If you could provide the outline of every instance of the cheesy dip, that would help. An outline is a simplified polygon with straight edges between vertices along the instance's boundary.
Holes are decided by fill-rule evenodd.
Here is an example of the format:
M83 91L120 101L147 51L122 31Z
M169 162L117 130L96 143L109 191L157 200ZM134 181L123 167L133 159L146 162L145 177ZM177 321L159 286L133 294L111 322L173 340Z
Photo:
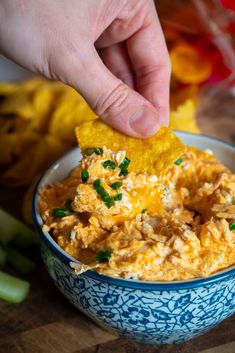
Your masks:
M163 177L152 175L128 172L130 161L125 151L114 152L104 147L86 149L81 164L63 181L40 189L40 212L44 223L42 231L47 231L64 250L82 264L72 265L78 273L91 268L99 273L113 277L118 277L148 281L162 281L183 280L207 276L235 264L235 175L218 161L210 150L199 151L190 146L184 155L168 168Z

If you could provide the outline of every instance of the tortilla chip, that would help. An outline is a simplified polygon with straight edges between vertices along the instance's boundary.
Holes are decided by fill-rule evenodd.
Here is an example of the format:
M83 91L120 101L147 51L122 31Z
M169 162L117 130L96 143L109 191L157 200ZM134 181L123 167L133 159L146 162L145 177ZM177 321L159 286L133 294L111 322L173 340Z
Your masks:
M131 161L129 168L130 171L134 171L137 173L141 173L145 172L151 174L162 175L168 166L172 164L176 160L186 151L186 147L172 131L172 130L166 127L162 127L154 136L144 140L138 139L125 135L110 127L99 119L91 122L84 123L76 128L76 133L77 139L82 150L88 147L101 147L105 145L108 148L116 152L122 150L126 150L127 156Z
M170 52L170 57L172 65L172 75L179 81L183 83L190 84L197 84L207 80L211 76L212 70L212 66L210 62L204 57L193 47L187 43L183 42L179 42Z
M47 135L37 140L37 143L35 143L34 148L28 148L28 145L24 145L24 140L21 146L21 153L20 158L5 171L2 175L1 180L5 185L14 186L21 186L29 184L37 174L41 173L51 162L55 160L65 152L69 147L54 136ZM28 141L29 143L32 141ZM25 147L25 151L23 151Z
M5 82L1 82L0 87L0 96L6 96L13 93L17 90L18 90L18 85L14 83Z
M77 93L73 88L69 88L61 97L57 104L57 106L52 114L49 129L49 134L55 135L62 140L68 142L71 144L77 142L73 139L74 137L74 130L76 126L84 122L96 119L97 117L93 111L90 108L82 96Z
M195 85L197 84L193 85L187 85L183 87L177 88L177 89L172 91L170 97L170 103L171 111L176 109L179 105L184 103L185 101L189 99L192 100L196 107L198 101L199 85Z
M14 162L14 155L15 147L17 143L18 139L18 134L10 134L9 136L5 134L4 135L0 135L0 152L1 150L0 157L0 165L1 167L7 165L8 165Z
M172 111L170 115L170 127L174 128L174 129L186 131L194 133L200 133L200 130L197 124L196 117L195 118L196 112L196 106L192 99L188 99L182 104L177 107L177 109Z

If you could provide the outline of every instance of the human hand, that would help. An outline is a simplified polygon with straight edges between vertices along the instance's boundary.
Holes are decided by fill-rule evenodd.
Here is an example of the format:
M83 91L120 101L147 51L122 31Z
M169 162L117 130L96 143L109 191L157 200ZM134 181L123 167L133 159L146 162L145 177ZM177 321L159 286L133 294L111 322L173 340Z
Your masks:
M9 1L3 0L0 4L0 51L6 56L24 67L49 78L59 80L75 88L87 101L96 113L106 122L122 132L137 137L147 137L156 132L161 125L168 125L170 64L165 42L154 5L153 0L65 0L13 0Z

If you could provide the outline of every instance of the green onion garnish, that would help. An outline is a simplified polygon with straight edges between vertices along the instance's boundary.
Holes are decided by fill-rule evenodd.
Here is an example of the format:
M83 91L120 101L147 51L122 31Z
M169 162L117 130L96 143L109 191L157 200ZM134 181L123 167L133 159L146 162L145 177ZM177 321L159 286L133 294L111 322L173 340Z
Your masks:
M121 164L120 163L119 168L122 170L123 169L127 170L129 165L131 161L126 157L125 157Z
M90 148L87 148L84 150L84 155L87 156L89 155L89 152L91 149ZM92 150L93 150L93 149Z
M104 263L108 262L112 255L112 252L110 251L101 251L97 253L96 258L96 262L100 263Z
M100 183L100 179L96 179L93 184L94 188L104 202L107 207L110 208L114 205L114 201L110 196L108 193Z
M144 214L146 211L147 213L147 208L143 208L145 209L142 209L141 213Z
M62 218L63 217L71 215L74 211L73 212L72 205L72 200L68 199L65 202L65 208L57 208L53 209L52 213L53 215L53 216Z
M82 170L81 177L82 177L82 181L85 182L88 180L89 176L89 172L86 170Z
M102 163L102 164L104 168L113 170L117 167L116 166L115 162L110 160L107 160Z
M100 179L96 179L93 184L93 185L95 189L99 186L100 186Z
M115 190L119 189L122 185L122 182L115 182L111 184L110 187Z
M184 159L181 158L177 159L174 163L175 165L179 165L184 161L182 160Z
M229 228L231 231L235 230L235 220L233 223L232 221L229 225Z
M84 155L87 156L92 155L94 153L97 155L102 155L103 153L103 149L99 147L95 148L93 147L91 148L86 148L84 151Z
M54 210L53 208L52 214L53 216L61 218L67 216L71 215L73 213L68 210L63 208L55 208Z
M118 201L122 200L122 193L120 193L115 196L114 197L114 201Z
M94 149L94 153L97 155L102 155L103 153L103 149L99 147L98 147Z
M73 212L72 205L72 200L68 199L65 201L65 206L66 210L67 210L71 212Z
M118 175L119 176L126 176L128 174L128 170L126 169L122 169Z
M105 205L109 208L111 208L115 203L113 199L111 197L109 200L105 202Z
M126 157L125 157L121 164L120 163L119 167L121 170L119 174L119 176L126 176L128 172L128 167L131 161Z

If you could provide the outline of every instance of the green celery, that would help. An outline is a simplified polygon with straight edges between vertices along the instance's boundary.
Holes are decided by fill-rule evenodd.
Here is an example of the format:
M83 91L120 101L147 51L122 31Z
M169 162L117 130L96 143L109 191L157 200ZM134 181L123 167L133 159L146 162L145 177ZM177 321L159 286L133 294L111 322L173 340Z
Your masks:
M16 270L20 273L23 274L27 274L31 273L35 270L36 266L34 262L33 262L25 256L18 251L18 250L11 246L6 246L5 249L7 257L7 262Z
M0 247L0 267L3 267L5 265L6 261L6 254L2 247Z
M10 302L15 303L21 303L26 297L29 291L30 286L29 282L23 280L0 271L0 299Z
M0 209L0 244L6 245L7 244L11 242L13 242L17 247L24 248L33 245L38 245L39 243L39 239L34 231L32 230L20 221L2 209Z

